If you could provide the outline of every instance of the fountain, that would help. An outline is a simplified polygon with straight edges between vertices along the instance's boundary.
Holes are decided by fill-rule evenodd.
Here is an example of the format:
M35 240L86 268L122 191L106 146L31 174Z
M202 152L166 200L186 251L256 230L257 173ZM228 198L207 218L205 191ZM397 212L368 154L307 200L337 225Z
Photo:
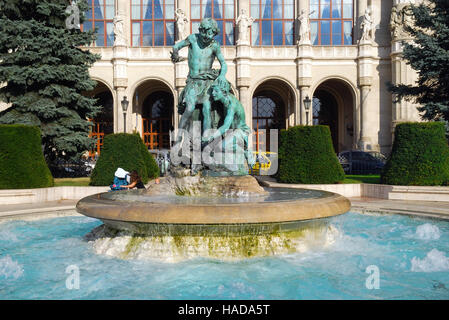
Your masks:
M201 23L198 34L190 35L173 46L172 59L175 63L181 61L177 51L184 47L189 46L188 60L189 72L185 88L180 95L178 109L182 115L175 144L171 151L172 166L169 176L160 178L160 184L154 184L145 190L118 191L93 195L80 200L77 205L77 211L87 216L102 220L105 224L91 231L87 238L94 241L94 247L97 252L123 257L161 257L167 259L175 259L196 256L204 256L230 259L302 251L318 243L325 245L330 241L328 218L347 212L350 208L350 201L343 196L328 192L302 189L263 189L255 178L248 175L248 166L254 163L253 154L248 145L248 136L251 131L246 122L243 106L231 92L229 83L225 77L227 67L219 46L213 39L218 32L217 23L212 19L204 19ZM220 63L221 70L211 69L216 57ZM201 113L195 108L202 104Z

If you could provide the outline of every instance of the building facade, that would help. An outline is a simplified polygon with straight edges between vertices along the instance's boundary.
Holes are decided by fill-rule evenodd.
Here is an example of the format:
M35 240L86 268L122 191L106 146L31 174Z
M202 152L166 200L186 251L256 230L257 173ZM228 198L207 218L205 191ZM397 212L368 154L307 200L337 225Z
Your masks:
M170 148L170 130L177 128L179 117L177 110L178 96L184 87L188 71L187 60L175 64L170 61L171 45L197 30L202 17L212 17L218 22L221 32L217 37L228 66L227 76L233 91L245 108L248 124L253 130L253 149L269 148L269 129L282 129L301 124L329 124L336 153L348 149L375 150L387 153L391 150L393 126L402 121L420 121L416 106L408 102L394 103L385 83L413 83L417 76L401 58L401 40L408 40L401 28L408 18L402 10L411 0L140 0L88 0L92 9L87 14L87 20L81 28L98 28L98 39L89 49L102 57L90 70L92 78L98 81L97 88L90 94L98 98L104 112L95 119L93 135L97 137L100 149L103 135L114 132L137 131L150 149ZM125 96L130 102L125 114L121 103ZM187 47L179 52L186 57ZM308 110L306 102L309 98L311 102ZM218 62L213 67L220 68Z

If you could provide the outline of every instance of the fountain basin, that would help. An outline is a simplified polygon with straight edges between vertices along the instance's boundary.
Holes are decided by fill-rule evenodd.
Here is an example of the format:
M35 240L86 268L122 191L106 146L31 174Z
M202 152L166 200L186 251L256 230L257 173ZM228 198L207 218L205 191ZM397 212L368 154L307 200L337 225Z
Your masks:
M295 230L304 226L304 222L314 219L326 218L345 213L350 210L350 201L343 196L330 192L314 190L281 188L272 189L266 188L267 194L249 195L234 197L184 196L171 195L161 196L145 195L145 190L121 191L97 194L81 199L77 204L76 208L79 213L102 220L106 225L115 229L123 230L154 235L199 235L262 234Z

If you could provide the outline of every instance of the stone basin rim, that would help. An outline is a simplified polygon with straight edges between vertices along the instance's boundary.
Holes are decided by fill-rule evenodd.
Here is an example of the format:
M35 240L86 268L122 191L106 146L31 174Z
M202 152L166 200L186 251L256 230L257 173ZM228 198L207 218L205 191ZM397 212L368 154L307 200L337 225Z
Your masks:
M351 205L349 200L345 197L331 192L322 192L327 194L323 198L297 199L270 202L247 202L218 204L214 203L208 204L188 204L153 202L143 202L115 200L101 198L101 193L82 198L76 205L76 210L83 215L102 220L110 220L134 223L161 224L185 224L192 225L199 224L212 225L274 223L309 220L334 216L342 214L350 210Z

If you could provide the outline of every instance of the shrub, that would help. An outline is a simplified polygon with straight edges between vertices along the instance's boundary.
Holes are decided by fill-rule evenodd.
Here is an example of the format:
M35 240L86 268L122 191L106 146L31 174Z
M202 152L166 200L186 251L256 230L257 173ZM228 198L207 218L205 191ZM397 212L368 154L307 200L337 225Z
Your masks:
M41 143L41 134L39 128L34 126L18 125L0 125L0 189L16 189L37 188L52 187L54 184L53 178L44 158Z
M118 167L130 172L135 169L141 178L143 183L147 183L149 178L153 178L158 176L159 171L154 172L157 165L154 159L147 149L142 140L138 134L133 134L120 133L116 134L111 134L105 137L103 149L92 173L90 181L90 185L100 186L113 184L114 174Z
M296 126L285 130L281 130L280 136L279 157L279 171L278 178L280 182L291 183L317 184L332 183L336 183L344 180L344 172L333 149L330 131L328 126Z
M395 131L395 137L391 154L381 174L381 182L385 184L398 185L447 185L449 181L449 148L445 135L445 128L443 122L430 122L426 123L401 123L396 126Z

